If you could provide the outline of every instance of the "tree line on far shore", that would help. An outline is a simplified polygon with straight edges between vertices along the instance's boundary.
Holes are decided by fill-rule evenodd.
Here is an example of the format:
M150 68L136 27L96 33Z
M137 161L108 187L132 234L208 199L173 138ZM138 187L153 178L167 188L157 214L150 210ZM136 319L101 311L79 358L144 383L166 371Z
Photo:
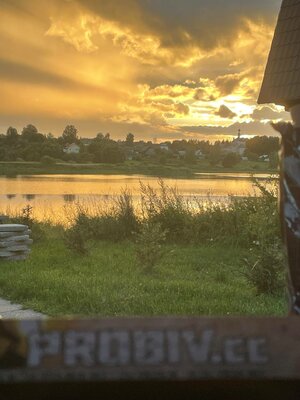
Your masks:
M221 150L231 143L227 141L217 141L212 143L207 140L177 140L164 142L169 150L167 151L159 145L150 141L136 141L132 133L125 134L124 140L113 140L109 133L105 134L99 133L92 139L83 139L79 137L77 128L73 125L67 125L61 136L57 137L50 133L46 134L40 133L34 125L29 124L19 133L16 128L8 127L6 134L0 134L0 161L39 161L50 164L60 161L72 161L82 163L92 162L97 163L123 163L126 159L135 160L142 160L146 158L163 163L173 158L181 158L187 163L193 163L197 161L196 152L200 151L203 157L209 160L212 166L223 160L228 161L228 167L240 161L240 155L230 153L225 158ZM249 139L242 139L245 143L245 150L243 155L252 161L257 161L261 155L268 155L272 160L278 151L280 146L278 137L255 136ZM77 154L68 154L65 149L72 144L76 144L79 149Z

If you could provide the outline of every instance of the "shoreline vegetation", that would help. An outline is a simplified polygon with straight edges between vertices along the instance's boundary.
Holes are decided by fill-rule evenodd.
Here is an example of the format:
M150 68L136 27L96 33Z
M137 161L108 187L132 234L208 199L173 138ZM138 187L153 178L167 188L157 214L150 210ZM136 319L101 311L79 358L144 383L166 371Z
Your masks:
M0 261L0 295L51 316L79 315L83 316L178 315L256 315L285 315L287 308L285 290L284 255L281 245L277 197L277 183L273 181L254 183L261 193L253 198L232 198L230 204L199 202L196 207L179 195L175 188L169 187L160 179L160 188L155 191L151 186L141 184L140 191L141 196L140 213L134 208L131 192L124 190L110 208L98 210L92 217L83 205L78 203L76 212L69 210L69 225L65 227L34 221L30 207L17 215L9 215L9 222L22 223L30 226L34 242L31 256L23 263Z
M109 164L105 163L100 164L88 163L76 163L72 162L62 163L58 163L51 165L45 165L39 162L19 162L15 161L11 162L0 162L0 176L13 177L19 175L26 175L75 174L132 175L140 175L169 178L196 178L198 173L205 173L209 174L220 173L224 174L229 173L267 174L278 174L278 169L269 167L268 163L264 162L245 161L241 161L235 166L228 168L219 165L213 166L206 160L201 160L192 165L178 162L171 162L164 165L158 163L147 161L126 161L122 163Z

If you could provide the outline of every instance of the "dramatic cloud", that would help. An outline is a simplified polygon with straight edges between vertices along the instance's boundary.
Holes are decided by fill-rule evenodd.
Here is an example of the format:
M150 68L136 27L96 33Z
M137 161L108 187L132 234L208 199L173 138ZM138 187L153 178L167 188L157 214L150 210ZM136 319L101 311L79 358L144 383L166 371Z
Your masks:
M218 115L223 118L227 118L231 119L235 117L236 115L237 114L233 112L225 105L221 105L219 109L215 114Z
M288 118L288 114L275 106L257 107L256 102L280 4L280 0L181 0L15 0L0 0L0 84L2 101L0 105L0 131L6 131L7 125L16 125L18 129L30 122L35 123L41 131L61 134L64 125L72 123L78 127L81 136L92 136L101 131L109 131L114 138L124 137L129 130L138 138L152 139L154 136L160 138L196 137L200 134L213 139L215 135L227 135L239 125L258 134L270 133L269 127L263 121Z
M259 107L255 109L251 116L251 118L257 121L264 120L277 120L281 119L285 120L290 118L290 114L287 112L282 110L282 107L273 107L270 106L266 107Z
M238 87L240 83L241 79L241 77L236 74L237 75L231 74L229 75L221 76L216 79L216 86L220 93L220 95L225 96L232 94Z
M169 49L181 49L184 53L194 47L204 50L210 50L222 46L231 46L239 33L243 31L249 31L248 21L270 24L274 23L278 9L280 1L267 0L263 2L256 0L249 1L245 0L184 0L134 0L103 0L99 3L92 0L73 1L80 5L93 14L117 24L121 27L144 37L154 37L158 39L162 48Z
M238 131L240 129L242 135L247 136L252 136L259 135L262 129L265 129L266 134L272 136L277 136L274 130L270 124L263 124L259 122L252 122L248 123L236 123L227 127L213 126L185 126L180 128L185 134L187 136L194 136L198 138L198 139L202 139L203 137L212 136L220 138L221 137L225 138L229 136L230 137L237 137ZM263 128L262 125L266 125Z

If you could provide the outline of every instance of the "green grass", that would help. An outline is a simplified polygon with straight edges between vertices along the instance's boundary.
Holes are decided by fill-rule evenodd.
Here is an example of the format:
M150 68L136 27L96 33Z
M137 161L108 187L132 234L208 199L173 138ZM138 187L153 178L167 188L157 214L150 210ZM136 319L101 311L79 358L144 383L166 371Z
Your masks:
M12 176L21 175L56 174L124 174L128 175L133 174L140 174L152 176L186 178L193 178L195 173L204 172L204 173L231 172L266 173L277 173L276 169L270 169L268 163L260 162L242 161L232 168L225 168L221 166L211 166L207 160L198 161L191 165L185 164L181 161L175 160L164 165L150 161L144 160L142 161L129 161L119 164L80 164L60 163L55 165L45 166L38 162L0 162L0 175Z
M119 316L142 315L146 316L165 315L212 315L216 316L229 315L286 315L286 302L284 296L256 295L254 288L250 287L242 275L242 260L246 254L246 250L238 247L218 244L196 246L172 245L164 245L165 253L164 257L152 274L145 274L137 263L134 253L134 244L130 242L113 243L105 242L90 242L90 253L86 256L79 256L64 247L59 230L52 229L46 238L34 244L29 259L24 262L0 262L0 296L22 304L26 308L31 308L51 316L79 315L84 316Z

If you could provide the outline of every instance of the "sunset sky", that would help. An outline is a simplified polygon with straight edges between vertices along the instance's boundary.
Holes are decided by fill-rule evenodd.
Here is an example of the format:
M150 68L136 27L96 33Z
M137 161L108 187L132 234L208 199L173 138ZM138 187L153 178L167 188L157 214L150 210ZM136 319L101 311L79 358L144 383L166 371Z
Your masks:
M275 105L257 106L256 102L280 5L280 0L0 0L0 132L5 133L8 126L12 125L20 130L29 123L35 124L42 133L52 132L56 136L60 135L67 124L73 124L78 128L80 137L93 137L99 132L109 132L114 139L124 138L128 132L132 132L137 140L212 139L232 138L240 127L243 135L275 134L269 124L270 120L289 119L289 114Z

